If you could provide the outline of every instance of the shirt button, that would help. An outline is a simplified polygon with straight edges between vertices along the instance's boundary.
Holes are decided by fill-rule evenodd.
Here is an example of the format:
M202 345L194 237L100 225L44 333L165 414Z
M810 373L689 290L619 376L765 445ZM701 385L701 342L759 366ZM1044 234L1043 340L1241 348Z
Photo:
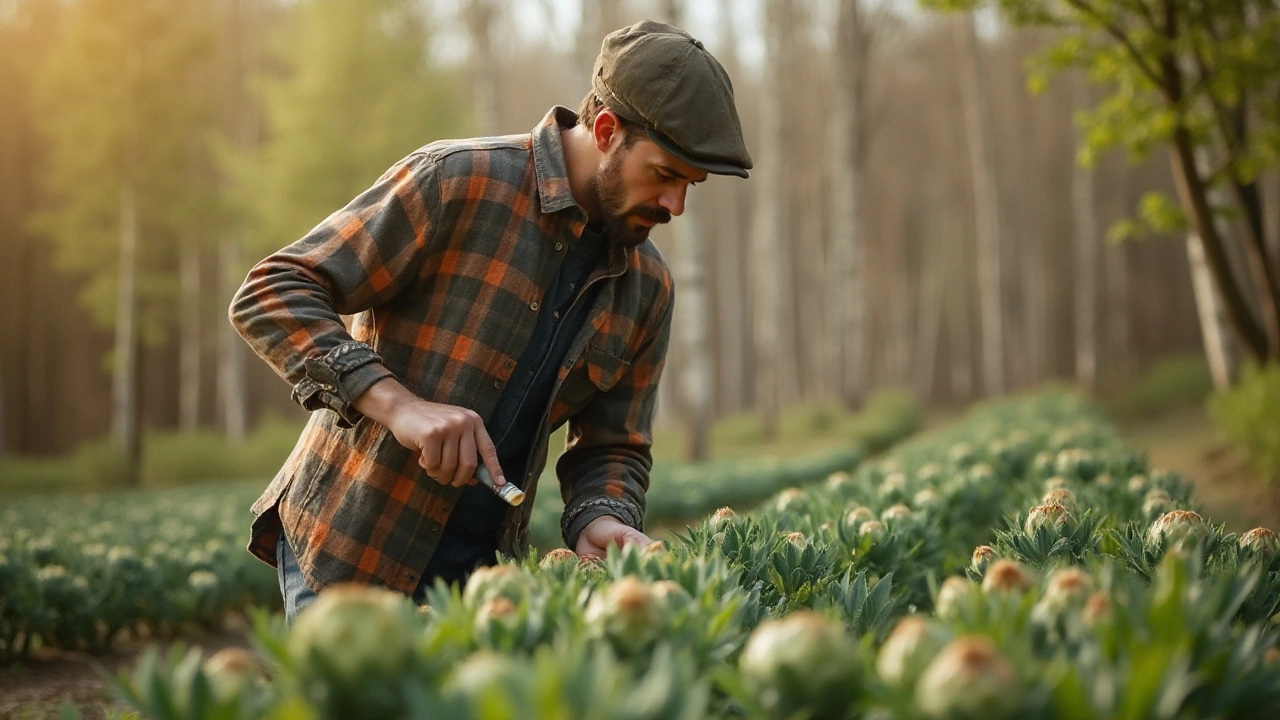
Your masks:
M495 381L493 385L495 389L501 389L502 385L502 381Z
M533 370L529 370L528 372L528 376L531 377L532 377L535 375L535 371Z
M557 242L554 246L554 250L558 251L562 250L564 246L563 243Z
M532 301L529 306L531 310L536 311L537 311L539 307L539 303L536 301Z
M555 311L554 313L553 311L553 316L555 319L559 319L561 315L559 311Z

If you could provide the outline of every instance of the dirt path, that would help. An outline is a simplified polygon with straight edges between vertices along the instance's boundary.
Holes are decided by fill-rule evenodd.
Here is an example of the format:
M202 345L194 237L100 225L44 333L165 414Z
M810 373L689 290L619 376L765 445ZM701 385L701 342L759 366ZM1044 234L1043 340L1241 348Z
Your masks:
M1136 449L1147 451L1151 466L1170 469L1192 480L1195 485L1195 496L1204 507L1209 520L1216 524L1225 523L1229 532L1243 532L1259 526L1280 530L1280 506L1277 495L1234 454L1227 443L1216 431L1202 408L1188 408L1153 419L1133 423L1122 428L1126 440Z
M138 642L125 642L103 655L94 656L81 652L59 651L41 651L16 666L0 667L0 720L32 720L58 717L62 703L69 701L78 707L86 719L105 717L107 711L113 704L108 683L122 672L132 669L145 650L156 645ZM157 644L164 653L177 641L186 647L200 647L206 656L226 647L248 647L249 623L242 616L231 616L221 629L190 638Z

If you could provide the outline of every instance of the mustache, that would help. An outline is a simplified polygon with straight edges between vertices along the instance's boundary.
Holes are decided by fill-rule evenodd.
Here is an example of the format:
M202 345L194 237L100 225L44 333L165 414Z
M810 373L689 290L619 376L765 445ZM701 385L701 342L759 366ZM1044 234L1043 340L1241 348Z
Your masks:
M629 213L654 223L668 223L672 217L670 212L660 207L646 207L642 206L633 210Z

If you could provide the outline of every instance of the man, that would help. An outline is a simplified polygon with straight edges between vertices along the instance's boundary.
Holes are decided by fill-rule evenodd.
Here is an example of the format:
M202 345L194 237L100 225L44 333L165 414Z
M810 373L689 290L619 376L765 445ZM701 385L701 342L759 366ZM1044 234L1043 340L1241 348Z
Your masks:
M669 336L673 298L670 273L648 236L651 227L682 213L687 189L711 173L747 176L750 163L726 72L696 39L669 25L646 21L607 35L578 115L556 106L529 135L433 142L393 166L368 190L301 239L255 266L232 302L230 320L258 354L293 386L293 398L314 413L290 458L255 506L249 551L277 568L289 620L329 584L351 581L388 586L421 600L435 578L461 582L475 566L525 552L535 482L546 464L549 433L569 422L567 449L556 465L565 505L561 528L567 546L581 555L603 555L610 544L645 543L643 512L651 461L651 423ZM474 479L482 465L498 486L515 482L530 498L510 508ZM349 334L339 315L356 315Z

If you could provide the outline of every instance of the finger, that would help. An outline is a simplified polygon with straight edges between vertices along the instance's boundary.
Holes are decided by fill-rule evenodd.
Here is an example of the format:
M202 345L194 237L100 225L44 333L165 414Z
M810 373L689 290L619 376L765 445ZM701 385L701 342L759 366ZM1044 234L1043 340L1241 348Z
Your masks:
M476 449L496 487L502 487L506 482L500 466L495 446L482 422L476 421L473 434Z
M441 449L438 441L430 441L423 444L419 456L419 463L430 477L434 479L438 477L441 455Z
M473 484L475 480L475 472L477 465L477 453L474 440L474 435L470 433L462 433L459 440L457 466L454 476L454 485L459 486Z
M449 436L442 442L439 481L445 484L460 488L461 484L457 476L458 454L458 436Z
M629 529L615 537L620 547L630 544L637 544L646 546L652 542L644 533L634 529Z

